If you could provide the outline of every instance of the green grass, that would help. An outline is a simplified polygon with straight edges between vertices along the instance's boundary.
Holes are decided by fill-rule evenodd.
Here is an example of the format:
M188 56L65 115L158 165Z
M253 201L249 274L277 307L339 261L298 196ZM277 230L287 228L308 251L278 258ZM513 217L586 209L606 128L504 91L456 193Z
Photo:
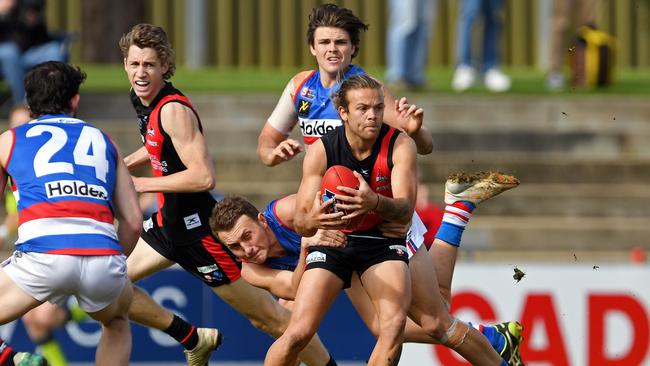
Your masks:
M182 90L188 92L244 93L257 92L271 92L279 94L289 79L298 69L290 70L228 69L208 68L197 70L178 69L172 80L174 84ZM600 95L646 95L650 90L650 70L621 70L616 73L616 82L611 87L592 90L570 88L558 93L551 93L545 90L544 79L545 75L543 71L532 69L507 69L506 72L513 78L513 88L504 95L557 95L566 96L575 95L579 96ZM87 92L125 92L129 87L126 75L121 65L82 65L82 69L88 74L88 80L84 83L82 91ZM448 94L453 94L450 85L453 73L453 69L429 69L428 74L428 87L417 93ZM478 86L464 94L471 95L491 95L483 86ZM384 69L370 69L369 72L375 76L384 76Z

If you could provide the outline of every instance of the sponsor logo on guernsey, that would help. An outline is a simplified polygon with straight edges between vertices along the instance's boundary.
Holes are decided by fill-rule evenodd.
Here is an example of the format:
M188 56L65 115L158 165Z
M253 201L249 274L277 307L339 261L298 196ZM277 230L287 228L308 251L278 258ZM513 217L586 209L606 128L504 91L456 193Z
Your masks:
M314 99L315 95L313 90L312 90L308 87L303 87L300 94L301 96L307 99Z
M152 169L154 170L158 170L164 172L168 172L167 163L166 161L159 161L159 159L154 155L150 155L150 161L152 165Z
M298 111L299 116L308 116L310 111L310 108L312 103L301 99Z
M382 175L378 175L376 178L376 182L381 182L388 181L389 179L389 177Z
M306 119L300 118L300 126L303 136L314 136L318 137L322 136L336 128L341 125L341 121L337 119L314 120L310 119Z
M215 264L213 264L213 265L197 267L197 270L199 273L206 274L219 270L219 267Z
M147 130L147 134L150 136L155 136L155 130L152 128L148 128Z
M154 147L158 146L158 142L147 139L146 141L149 145Z
M326 254L318 251L314 251L316 252L312 252L307 256L306 260L306 264L309 264L317 262L325 262L326 260Z
M197 213L184 217L184 219L185 225L188 230L201 226L201 221L198 214Z
M79 180L60 180L58 181L47 182L45 185L46 193L48 198L65 197L69 196L93 198L104 200L108 200L108 194L105 188L101 186L89 184Z
M390 244L389 249L394 250L396 251L398 255L403 256L406 254L407 250L406 246L402 245L391 245Z

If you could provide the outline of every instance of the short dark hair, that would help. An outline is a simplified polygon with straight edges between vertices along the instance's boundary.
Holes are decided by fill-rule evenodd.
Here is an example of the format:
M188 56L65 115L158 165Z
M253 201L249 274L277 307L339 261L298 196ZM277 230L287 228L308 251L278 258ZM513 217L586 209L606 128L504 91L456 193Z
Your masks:
M242 197L235 195L228 195L216 203L212 210L209 222L210 227L215 235L220 231L230 230L241 216L247 216L256 221L259 213L258 209L251 203Z
M366 31L369 27L349 9L334 4L328 3L313 8L309 16L309 22L307 32L307 40L309 45L314 45L314 33L318 27L332 27L344 29L349 34L351 43L356 48L352 56L354 58L358 54L359 48L361 30Z
M349 91L359 89L375 89L380 91L383 93L381 82L366 74L356 74L344 80L341 84L339 90L332 94L331 98L336 109L342 107L347 111L349 106L348 93Z
M119 44L123 57L126 58L130 47L134 45L142 49L146 48L150 48L154 49L162 64L168 67L167 71L163 76L164 81L170 79L173 75L176 68L174 59L175 54L165 30L161 27L144 23L136 25L126 34L121 37Z
M58 61L48 61L37 65L28 72L24 81L27 102L33 118L48 114L66 114L71 112L71 107L70 103L72 98L79 93L79 88L87 76L81 69Z

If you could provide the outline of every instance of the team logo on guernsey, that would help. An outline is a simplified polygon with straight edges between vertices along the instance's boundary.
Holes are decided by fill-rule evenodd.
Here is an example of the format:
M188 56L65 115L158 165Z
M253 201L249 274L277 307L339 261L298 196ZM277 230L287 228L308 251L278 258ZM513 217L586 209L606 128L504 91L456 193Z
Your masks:
M314 99L315 95L313 90L312 90L308 87L303 87L300 94L301 96L307 99Z
M104 200L108 200L108 194L105 188L101 186L89 184L79 180L59 180L59 181L46 182L45 187L48 198L64 197L71 196L92 198Z
M339 212L336 206L335 193L327 189L325 189L325 193L322 195L322 199L323 203L325 203L331 199L334 199L335 201L333 205L332 203L331 209L333 213Z
M300 104L298 112L299 116L308 116L310 111L310 108L312 103L308 101L302 100L300 100Z
M155 130L152 128L148 128L147 130L147 134L150 136L155 136Z
M186 228L189 230L201 226L201 221L198 214L194 214L190 215L183 218L185 223Z
M326 254L318 251L316 251L309 254L306 259L306 263L307 265L312 263L319 262L325 262L326 260Z

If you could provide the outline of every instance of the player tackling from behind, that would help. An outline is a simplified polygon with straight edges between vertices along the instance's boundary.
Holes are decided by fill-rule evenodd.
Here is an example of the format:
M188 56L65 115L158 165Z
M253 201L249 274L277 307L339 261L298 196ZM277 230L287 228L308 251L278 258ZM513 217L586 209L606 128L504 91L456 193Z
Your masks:
M209 215L216 201L209 192L215 185L214 165L208 151L199 116L188 99L168 81L175 71L173 52L164 29L148 24L138 24L119 41L124 60L124 65L131 87L131 99L139 119L143 147L125 158L126 166L131 169L150 163L154 177L132 177L137 192L156 192L159 210L144 222L144 231L128 261L128 275L134 282L177 263L190 273L201 280L226 302L249 319L258 328L274 337L280 337L289 322L289 312L278 304L268 292L252 286L241 278L239 261L212 234L208 224ZM163 331L178 341L185 349L187 361L190 366L206 366L212 352L221 342L221 335L216 329L196 327L166 310L140 289L136 288L130 314L131 320ZM314 337L300 357L309 366L334 365L333 361L318 338Z
M45 302L60 303L70 296L75 296L80 306L92 317L102 323L102 334L96 353L96 365L128 365L131 349L131 333L127 315L132 296L132 286L126 274L126 257L133 249L139 235L141 215L132 181L117 149L105 134L93 126L75 117L80 98L79 87L86 75L78 69L60 62L47 62L36 66L26 75L25 86L28 105L35 120L12 129L0 135L0 195L8 174L11 178L13 191L18 204L19 216L18 237L15 254L3 263L0 272L0 325L11 321ZM19 365L43 365L37 361L16 360ZM120 221L116 229L113 219Z

